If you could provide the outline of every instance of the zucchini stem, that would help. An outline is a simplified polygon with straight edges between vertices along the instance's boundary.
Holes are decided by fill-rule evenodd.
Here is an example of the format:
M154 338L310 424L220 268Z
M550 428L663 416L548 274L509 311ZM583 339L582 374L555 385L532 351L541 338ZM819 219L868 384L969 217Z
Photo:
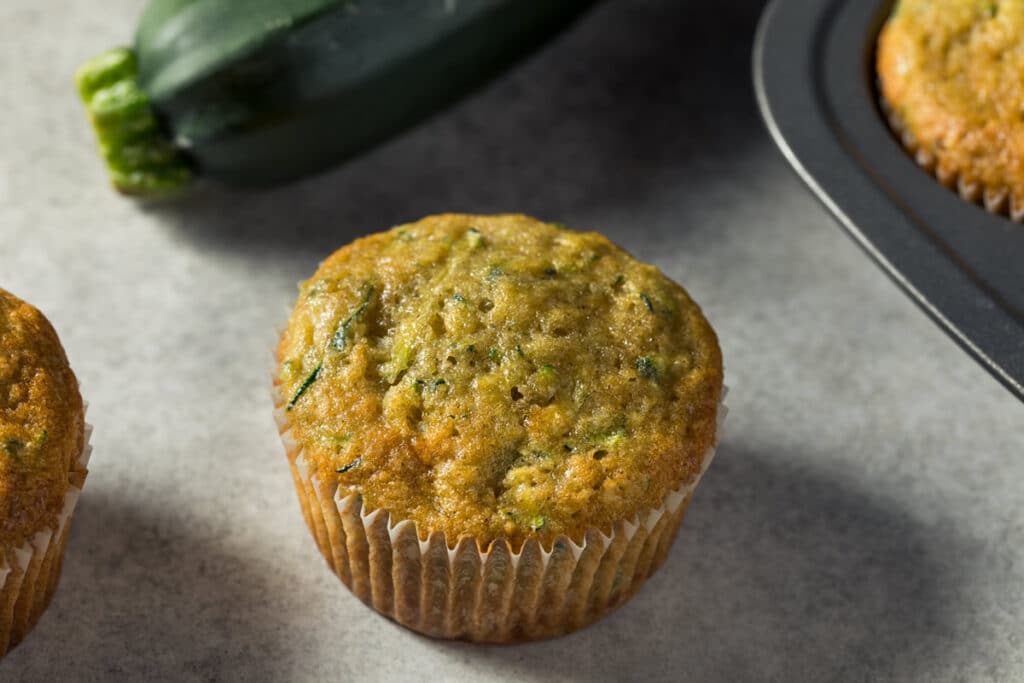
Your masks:
M116 189L125 194L143 197L160 197L177 192L191 181L193 174L185 154L169 139L161 128L148 96L140 87L137 78L137 62L134 52L127 48L116 48L93 58L80 67L75 76L76 85L97 136L98 145Z

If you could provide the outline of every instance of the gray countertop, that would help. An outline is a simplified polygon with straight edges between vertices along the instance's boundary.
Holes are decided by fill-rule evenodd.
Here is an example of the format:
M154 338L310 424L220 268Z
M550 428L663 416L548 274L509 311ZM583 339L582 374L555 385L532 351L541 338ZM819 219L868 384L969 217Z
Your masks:
M43 308L59 331L90 403L96 453L73 527L61 587L34 633L0 663L1 680L147 680L640 680L645 681L1024 680L1024 409L884 277L799 185L767 138L753 106L748 63L759 2L655 0L607 3L524 67L446 114L335 172L259 196L206 188L176 204L142 207L110 192L69 79L78 62L129 37L141 0L68 1L3 0L0 12L0 284ZM433 212L521 211L606 233L689 288L721 335L731 393L726 437L665 566L625 608L589 629L555 641L523 646L485 647L425 640L376 615L348 593L321 560L303 523L271 417L268 393L269 348L302 279L329 253L354 237Z

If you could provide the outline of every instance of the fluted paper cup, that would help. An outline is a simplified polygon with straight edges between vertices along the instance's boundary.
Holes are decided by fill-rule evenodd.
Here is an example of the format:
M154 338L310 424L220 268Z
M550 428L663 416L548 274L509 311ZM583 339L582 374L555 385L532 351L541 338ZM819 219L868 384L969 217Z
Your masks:
M42 529L20 547L0 547L0 656L23 640L35 625L48 605L58 585L72 516L87 474L87 467L92 448L89 443L92 427L85 424L85 446L68 475L69 484L55 528Z
M516 548L500 538L484 546L471 536L459 537L453 547L441 532L426 533L411 520L395 519L387 510L366 510L359 495L344 495L335 482L320 482L308 465L303 452L291 435L291 425L276 382L274 386L275 416L288 457L303 516L327 564L361 601L402 625L431 637L500 643L539 639L565 634L592 623L628 600L665 560L701 476L713 460L714 447L705 455L700 475L667 496L659 507L618 522L609 529L588 528L579 540L559 535L547 548L532 538ZM726 407L719 406L719 434Z

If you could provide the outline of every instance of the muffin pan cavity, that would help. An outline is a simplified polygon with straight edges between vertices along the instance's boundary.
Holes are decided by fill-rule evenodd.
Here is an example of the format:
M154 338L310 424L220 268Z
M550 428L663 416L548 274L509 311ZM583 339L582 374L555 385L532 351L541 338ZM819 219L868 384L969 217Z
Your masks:
M834 0L775 0L766 9L759 27L752 61L757 100L770 134L792 167L850 235L920 307L1015 395L1024 400L1024 227L962 199L918 166L891 130L878 103L874 65L876 35L892 7L892 1Z

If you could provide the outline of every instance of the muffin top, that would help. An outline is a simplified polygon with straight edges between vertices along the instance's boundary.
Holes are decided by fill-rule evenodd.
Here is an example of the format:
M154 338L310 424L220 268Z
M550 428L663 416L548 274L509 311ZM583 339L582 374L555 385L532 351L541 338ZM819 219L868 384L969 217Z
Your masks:
M0 288L0 547L19 547L35 534L47 527L55 528L70 480L74 480L79 469L78 460L84 446L84 410L76 379L69 366L63 349L52 326L38 310Z
M876 62L883 95L899 121L918 146L935 156L941 176L960 175L962 181L995 191L1008 190L1015 198L1024 199L1024 4L1024 0L900 0L880 36Z
M334 253L301 288L298 300L279 347L279 390L295 437L320 482L337 482L344 494L360 494L367 509L387 509L395 520L412 519L423 533L444 531L449 542L470 534L483 544L503 536L515 545L532 536L546 542L563 533L578 540L589 526L602 528L661 504L667 494L698 476L707 450L714 445L722 381L722 359L715 334L688 294L653 267L639 262L599 234L577 232L522 216L440 215L361 239Z

